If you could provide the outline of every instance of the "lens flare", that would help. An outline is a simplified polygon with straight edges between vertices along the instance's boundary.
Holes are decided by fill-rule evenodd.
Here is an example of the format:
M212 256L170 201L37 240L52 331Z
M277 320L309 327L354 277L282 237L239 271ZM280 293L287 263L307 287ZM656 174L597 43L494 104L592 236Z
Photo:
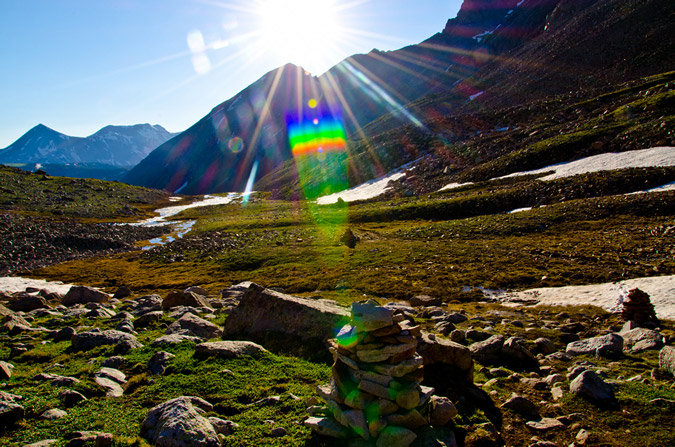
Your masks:
M227 145L229 150L233 153L238 153L242 151L244 146L244 144L242 138L236 136L229 139L229 140Z

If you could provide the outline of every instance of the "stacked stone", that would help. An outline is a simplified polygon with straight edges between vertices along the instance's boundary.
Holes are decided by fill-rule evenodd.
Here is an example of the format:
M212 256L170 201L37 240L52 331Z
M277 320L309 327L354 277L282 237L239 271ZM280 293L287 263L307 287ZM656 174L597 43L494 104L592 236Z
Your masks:
M407 446L416 439L415 429L428 424L435 403L432 397L434 389L420 385L423 378L423 358L416 353L417 337L421 335L420 327L408 322L404 315L389 308L379 306L377 302L370 300L352 304L352 321L341 329L331 348L334 359L330 384L317 387L318 394L326 403L325 407L310 410L315 414L323 413L324 417L311 417L304 423L321 434L341 438L354 437L369 441L378 447ZM445 424L457 413L450 401L453 410L448 413L446 402L434 395L438 400L439 409L433 417L437 424ZM443 420L438 420L441 413L448 416Z
M623 321L633 321L642 327L653 326L655 327L659 325L659 321L655 313L655 309L650 300L649 294L637 288L630 290L626 299L623 303L622 314Z

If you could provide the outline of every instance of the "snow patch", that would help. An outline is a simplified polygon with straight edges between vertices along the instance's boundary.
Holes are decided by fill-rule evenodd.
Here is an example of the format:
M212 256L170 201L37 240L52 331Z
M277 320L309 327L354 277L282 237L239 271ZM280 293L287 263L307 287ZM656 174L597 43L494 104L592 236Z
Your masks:
M472 182L468 182L466 183L451 183L446 185L440 189L438 190L441 191L456 189L465 186L471 185L475 184Z
M349 202L361 200L365 200L376 197L384 193L389 189L389 181L397 180L406 176L405 172L397 172L379 179L370 181L352 188L336 193L320 197L317 199L317 203L322 205L336 203L339 197L346 202Z
M52 292L58 293L64 295L68 292L73 285L71 284L65 284L59 281L55 282L50 282L43 279L33 279L21 277L0 277L0 292L13 293L25 291L26 288L31 287L39 289L45 289L51 293Z
M523 207L525 208L520 208L509 211L508 214L513 214L521 212L528 211L532 209L532 207Z
M497 179L537 174L553 171L552 174L542 177L538 180L546 181L569 177L576 175L611 170L646 167L658 167L675 166L675 147L656 147L646 149L616 153L606 153L588 157L570 162L562 163L535 170L512 173Z
M675 319L675 302L672 298L675 294L675 275L655 277L637 278L619 282L578 286L552 287L532 289L522 291L506 293L499 298L505 302L523 300L537 301L539 305L594 305L609 310L615 309L620 296L626 291L637 287L649 294L651 302L654 306L657 316L662 319Z

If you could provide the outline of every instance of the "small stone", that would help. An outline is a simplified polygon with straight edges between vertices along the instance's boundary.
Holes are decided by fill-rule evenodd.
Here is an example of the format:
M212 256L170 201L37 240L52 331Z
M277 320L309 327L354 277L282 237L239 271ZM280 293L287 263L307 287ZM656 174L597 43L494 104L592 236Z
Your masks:
M270 436L275 437L281 437L286 435L287 434L287 430L285 428L281 427L274 427L270 432Z
M529 421L541 419L537 407L528 399L526 397L520 396L514 393L502 406L502 408L506 408L523 417Z
M55 409L46 410L41 415L40 413L40 418L48 420L54 420L62 418L66 416L67 416L67 412L63 410L55 408Z
M15 366L11 364L3 361L0 361L0 380L7 380L11 378L14 367Z
M73 390L66 389L60 392L59 395L63 403L66 408L70 408L88 399L85 396L78 392Z
M564 429L565 425L561 422L556 419L550 418L542 418L541 420L535 421L528 421L526 424L527 427L533 430L540 431L546 431L558 429Z
M430 404L429 423L434 426L444 426L458 415L458 411L452 401L446 397L435 395L431 397Z

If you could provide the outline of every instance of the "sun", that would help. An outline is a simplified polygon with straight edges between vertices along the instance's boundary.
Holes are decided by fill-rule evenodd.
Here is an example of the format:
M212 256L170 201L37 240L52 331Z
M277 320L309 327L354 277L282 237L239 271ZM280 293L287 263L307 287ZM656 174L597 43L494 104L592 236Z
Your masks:
M335 52L343 33L339 23L340 11L336 0L264 0L258 3L257 14L260 24L260 43L267 54L280 60L284 63L289 62L299 65L317 76L329 68L329 56Z

